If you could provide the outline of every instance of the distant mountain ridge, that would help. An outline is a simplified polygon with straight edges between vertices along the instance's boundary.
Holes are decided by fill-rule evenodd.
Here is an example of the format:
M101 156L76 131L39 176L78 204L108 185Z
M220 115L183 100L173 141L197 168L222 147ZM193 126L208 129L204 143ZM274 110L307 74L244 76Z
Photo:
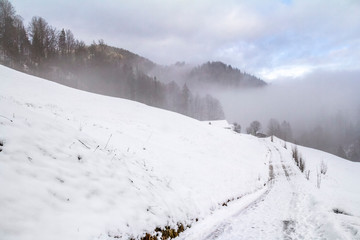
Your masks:
M215 62L208 62L201 65L192 69L189 75L189 81L197 81L201 83L215 84L220 86L241 88L242 87L259 87L267 85L264 81L252 75L245 72L242 72L238 69L219 61Z

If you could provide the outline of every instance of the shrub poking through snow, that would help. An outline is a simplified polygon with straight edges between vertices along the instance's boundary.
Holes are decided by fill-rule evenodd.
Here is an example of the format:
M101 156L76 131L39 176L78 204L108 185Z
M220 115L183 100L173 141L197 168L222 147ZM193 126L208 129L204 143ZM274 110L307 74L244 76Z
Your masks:
M320 188L321 182L321 175L325 175L327 172L327 168L328 170L327 164L323 161L321 161L320 167L320 171L317 170L317 187Z
M172 228L169 226L165 226L165 228L164 229L158 228L155 229L155 232L158 234L152 235L148 233L143 237L142 236L141 240L160 240L172 239L178 237L181 232L185 231L185 229L190 227L189 225L185 228L183 224L179 223L177 227L179 227L176 229ZM161 237L159 236L160 234L158 233L161 233Z
M304 160L300 155L299 160L299 165L298 166L302 173L303 171L304 173L305 167L305 161Z
M350 214L340 209L336 208L335 209L334 207L333 212L337 214L341 214L351 216Z
M153 233L154 234L147 233L146 232L144 237L128 238L131 240L164 240L173 239L179 236L180 233L184 232L187 228L191 228L191 225L186 225L185 227L182 223L178 223L177 225L177 229L173 228L169 226L165 226L164 228L156 227ZM123 236L119 235L113 235L109 233L108 232L108 237L111 239L123 239Z
M325 175L327 171L328 168L326 163L323 161L321 161L320 170L321 174Z
M305 168L305 161L301 156L299 153L297 146L295 146L292 150L292 156L296 164L299 168L301 172L304 172Z
M299 153L296 145L292 150L292 156L297 166L298 166L299 160Z
M305 175L307 180L309 180L310 176L310 170L306 170L308 171L305 171Z

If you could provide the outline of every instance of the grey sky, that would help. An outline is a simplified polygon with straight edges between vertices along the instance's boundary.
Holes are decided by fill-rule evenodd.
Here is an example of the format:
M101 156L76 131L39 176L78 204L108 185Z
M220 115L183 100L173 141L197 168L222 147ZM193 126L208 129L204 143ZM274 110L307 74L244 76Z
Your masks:
M150 1L130 0L10 0L27 24L33 15L44 17L50 24L59 29L70 28L76 37L90 44L94 40L103 39L107 44L127 49L161 64L171 64L177 61L199 64L209 60L213 61L220 60L270 81L279 78L297 77L315 71L360 71L360 0L354 0L217 0L197 0L154 0Z

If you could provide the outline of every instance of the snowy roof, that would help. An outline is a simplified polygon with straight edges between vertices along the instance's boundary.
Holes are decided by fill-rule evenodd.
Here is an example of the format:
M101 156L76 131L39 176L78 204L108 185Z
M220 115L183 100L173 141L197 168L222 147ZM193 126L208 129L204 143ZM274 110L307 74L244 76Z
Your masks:
M226 121L228 120L214 120L210 121L202 121L205 123L213 126L227 129L231 129L232 127L233 126Z

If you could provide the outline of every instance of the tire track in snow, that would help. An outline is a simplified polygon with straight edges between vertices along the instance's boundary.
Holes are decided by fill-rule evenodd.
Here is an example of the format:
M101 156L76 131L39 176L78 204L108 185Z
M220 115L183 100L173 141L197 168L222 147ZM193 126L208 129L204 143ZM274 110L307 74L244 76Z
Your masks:
M216 226L215 230L205 237L203 240L211 240L216 239L224 233L226 229L230 226L231 222L232 219L238 217L244 213L253 209L254 208L256 208L258 204L260 204L266 197L269 193L271 189L271 187L270 187L262 194L252 202L244 208L234 214L228 219L222 223L220 225Z
M318 209L314 208L314 197L309 190L305 187L306 185L300 183L305 182L305 177L301 174L295 174L300 172L292 161L285 164L280 150L275 145L274 147L281 157L282 168L291 189L291 198L289 206L289 212L288 217L283 221L283 239L287 240L298 239L347 239L342 234L331 227L332 223L326 219L326 213L320 212Z
M265 201L266 197L270 192L274 184L276 175L275 174L273 162L273 152L268 146L268 150L270 154L269 161L269 172L268 189L262 194L252 202L245 207L239 211L233 214L230 218L223 222L219 225L214 228L216 229L206 236L203 240L211 240L216 239L222 235L229 227L230 226L233 219L238 218L242 215L249 211L253 210L258 207L258 205Z
M272 144L268 144L269 152L267 156L269 163L269 183L266 190L257 192L246 196L247 200L247 204L243 204L244 198L234 202L238 207L229 206L227 215L217 215L209 216L213 220L205 219L203 223L193 227L189 233L187 233L178 239L195 240L201 239L204 240L231 240L235 239L239 240L262 239L283 239L287 240L298 239L344 239L343 236L334 230L330 221L326 219L327 214L318 209L316 205L316 200L309 189L305 178L295 166L291 158L287 158L288 153L283 150Z
M283 227L283 236L284 240L290 240L294 239L292 237L296 231L296 221L295 221L291 218L287 219L282 221ZM284 160L282 155L278 147L274 146L273 147L280 157L281 166L287 181L290 185L291 187L291 178L289 173L289 169L292 168L288 165L285 166ZM293 190L292 192L292 196L290 202L290 209L294 207L296 200L296 194Z

